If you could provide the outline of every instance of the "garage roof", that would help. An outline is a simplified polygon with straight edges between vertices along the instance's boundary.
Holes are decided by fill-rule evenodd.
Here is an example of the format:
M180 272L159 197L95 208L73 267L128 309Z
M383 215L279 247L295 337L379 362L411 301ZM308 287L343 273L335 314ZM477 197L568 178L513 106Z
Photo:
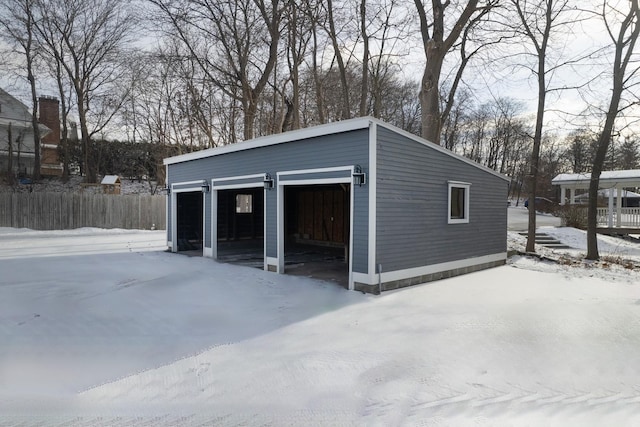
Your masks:
M287 132L265 136L241 142L194 152L167 158L163 161L165 165L169 165L235 152L290 142L366 128L374 124L388 129L415 141L429 148L440 152L497 176L509 182L510 178L494 170L479 164L465 157L454 153L447 149L380 120L370 116L341 121L335 122Z

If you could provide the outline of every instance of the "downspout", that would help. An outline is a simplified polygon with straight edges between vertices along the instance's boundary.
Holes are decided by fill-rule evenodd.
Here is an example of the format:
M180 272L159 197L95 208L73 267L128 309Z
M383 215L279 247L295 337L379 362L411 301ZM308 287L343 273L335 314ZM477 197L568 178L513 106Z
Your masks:
M380 262L378 265L378 286L379 294L381 294L382 290L382 282L381 277L382 269L382 265Z

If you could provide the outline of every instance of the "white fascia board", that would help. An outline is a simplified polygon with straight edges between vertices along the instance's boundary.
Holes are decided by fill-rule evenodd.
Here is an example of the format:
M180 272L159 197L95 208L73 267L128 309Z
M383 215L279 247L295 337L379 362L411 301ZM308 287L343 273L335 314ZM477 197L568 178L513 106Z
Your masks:
M235 152L274 145L294 141L307 139L315 137L329 135L354 130L367 128L372 119L371 117L358 118L325 124L288 132L261 137L241 142L194 152L168 158L162 160L165 165L173 164Z

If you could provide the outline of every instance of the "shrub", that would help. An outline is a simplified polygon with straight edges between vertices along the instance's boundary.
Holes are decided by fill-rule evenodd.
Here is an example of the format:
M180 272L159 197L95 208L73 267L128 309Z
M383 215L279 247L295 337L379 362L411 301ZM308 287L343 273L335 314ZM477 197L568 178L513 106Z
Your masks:
M557 207L556 215L560 217L564 226L572 227L585 230L587 227L587 209L585 206L573 205L566 205Z

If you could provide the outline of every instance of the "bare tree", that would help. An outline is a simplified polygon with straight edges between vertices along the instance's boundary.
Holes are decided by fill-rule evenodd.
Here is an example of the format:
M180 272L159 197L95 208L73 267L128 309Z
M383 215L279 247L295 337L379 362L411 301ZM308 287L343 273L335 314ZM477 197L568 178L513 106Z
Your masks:
M573 9L570 0L538 0L531 2L524 0L511 0L512 5L514 6L518 22L513 28L520 34L530 47L523 55L534 58L533 64L528 68L536 78L537 86L537 103L535 125L529 170L527 181L528 196L530 201L535 201L538 180L540 149L543 136L544 119L547 94L553 90L549 86L550 77L562 66L574 62L574 58L562 58L558 63L548 64L548 59L551 48L550 43L552 36L559 35L569 22L576 22L576 16L572 13ZM535 202L530 202L529 207L528 238L526 248L526 252L535 252L535 241L536 219ZM564 15L568 15L568 19L563 21Z
M40 130L38 122L38 103L36 87L35 66L35 62L37 58L33 10L34 4L34 0L0 0L0 28L3 28L4 40L19 47L19 54L25 58L26 77L29 83L31 94L32 110L31 108L34 149L34 164L32 174L33 180L40 180L40 168Z
M97 174L92 156L91 137L103 130L127 98L123 96L114 96L114 82L118 80L120 65L117 60L117 55L132 29L134 16L128 11L124 0L36 0L39 11L39 18L36 26L38 34L51 57L58 61L66 73L74 89L80 126L84 168L87 182L96 182Z
M422 0L414 0L420 21L420 28L426 61L420 92L420 99L422 110L422 137L439 145L443 120L440 103L440 80L445 58L462 36L466 37L470 34L466 29L476 26L487 13L497 4L497 0L490 0L480 4L478 0L469 0L463 7L458 1L453 4L449 1L433 0L431 10L427 9ZM455 92L465 67L468 63L468 56L463 56L467 59L460 63L455 80L451 86L448 98L452 104L455 96ZM445 12L447 10L456 16L450 20L445 19ZM449 33L445 34L448 26Z
M611 96L605 118L604 125L599 135L597 147L591 173L589 193L587 241L587 253L586 258L590 260L598 260L599 256L596 231L597 227L597 195L599 187L599 181L613 132L615 122L621 112L633 103L623 102L623 93L630 88L634 78L638 76L639 68L633 62L636 58L635 46L640 34L640 9L637 0L628 0L624 1L603 1L601 16L614 49L614 56L612 66L612 87Z
M339 77L340 75L341 92L342 96L341 101L341 119L349 119L351 116L351 104L349 90L349 84L347 80L347 66L343 56L341 47L338 41L338 33L336 29L336 20L334 16L334 12L335 10L333 0L327 0L327 22L328 26L327 31L329 37L332 43L334 53L334 57L338 65Z
M370 56L369 45L369 37L367 27L368 20L367 13L367 0L360 0L359 10L360 24L360 30L363 43L362 65L361 90L359 108L359 116L365 116L367 112L367 102L369 86L368 84L369 76L369 60Z
M254 127L259 101L276 65L280 35L281 7L279 0L199 0L186 3L172 0L148 0L160 10L162 18L166 21L170 35L181 42L186 56L192 58L210 80L227 96L238 101L242 106L244 116L243 123L244 140L255 137Z
M289 0L286 9L287 14L286 25L288 38L286 47L287 51L287 60L291 85L291 99L289 100L290 110L290 118L283 121L282 130L293 129L297 129L301 128L300 109L300 68L304 61L308 45L312 36L312 29L313 21L304 4L299 4L295 1Z
M400 82L398 78L402 70L398 60L407 55L406 42L408 34L412 31L408 8L402 8L402 3L397 0L379 0L375 2L368 0L370 4L366 18L367 26L360 31L367 31L367 69L368 81L362 85L360 115L370 114L380 119L386 113L384 104L388 96L394 96L387 91L387 88L401 86L406 82ZM370 97L368 110L362 108L362 104L367 101L364 96ZM363 80L366 73L363 65ZM408 85L413 85L413 81L407 81ZM365 87L368 94L364 92Z

